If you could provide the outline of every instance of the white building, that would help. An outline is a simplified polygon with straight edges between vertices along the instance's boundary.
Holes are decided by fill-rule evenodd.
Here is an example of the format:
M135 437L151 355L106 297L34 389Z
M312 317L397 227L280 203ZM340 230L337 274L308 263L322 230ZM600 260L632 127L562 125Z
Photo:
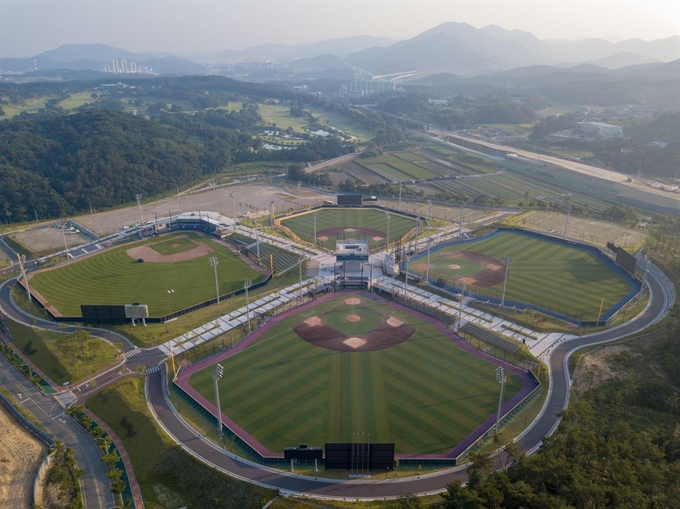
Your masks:
M622 127L599 122L579 122L577 126L577 130L586 134L603 138L623 137Z

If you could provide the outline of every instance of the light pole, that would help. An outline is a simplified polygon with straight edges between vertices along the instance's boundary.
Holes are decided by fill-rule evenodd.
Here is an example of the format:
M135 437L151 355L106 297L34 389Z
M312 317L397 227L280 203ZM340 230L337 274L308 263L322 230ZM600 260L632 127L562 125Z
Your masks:
M214 268L215 284L216 288L216 296L217 304L219 305L220 300L217 271L217 266L219 262L217 258L213 256L209 258L209 262L212 267Z
M256 228L256 245L257 253L258 263L260 263L260 239L259 228L260 227Z
M301 209L301 182L299 181L297 185L298 189L298 201L299 209Z
M68 248L65 233L66 224L67 224L65 220L61 225L62 234L65 248L65 256L68 261Z
M464 293L467 289L467 285L463 282L459 280L457 283L457 285L460 290L460 295L457 331L460 331L462 318L462 312L464 297Z
M251 332L250 316L249 309L249 294L248 290L252 285L252 279L247 279L249 280L244 281L244 287L246 295L247 305L247 316L248 328L248 332Z
M314 244L317 245L317 222L318 212L314 212L313 216L314 224Z
M408 284L408 267L409 259L408 255L406 256L405 257L405 267L404 296L404 302L406 299L406 288Z
M302 263L304 259L304 255L300 254L299 265L299 298L302 299Z
M165 326L165 330L166 334L168 332L168 328L167 324L168 320L168 316L169 312L168 313L166 309ZM170 296L171 298L174 293L175 293L174 290L175 289L170 289L166 291ZM170 313L172 310L172 298L171 301L171 306Z
M431 200L428 200L428 236L430 233L431 224L432 214L432 204Z
M427 259L426 280L426 281L429 285L430 261L430 255L432 239L428 237Z
M402 193L402 183L400 180L399 185L399 201L398 210L401 211Z
M219 394L219 390L218 381L222 378L223 374L223 368L220 364L216 364L215 369L213 376L215 395L216 404L217 410L217 418L218 422L217 429L218 427L219 436L222 437L223 433L221 415L221 410Z
M496 370L495 373L496 380L499 382L500 386L499 400L497 414L495 429L495 434L498 434L499 428L499 424L503 399L504 391L504 387L506 380L503 368L499 366Z
M503 289L502 301L501 302L500 307L503 307L505 302L506 289L508 276L509 274L509 267L512 260L511 256L506 256L505 259L506 268Z
M234 233L236 230L236 221L235 204L235 200L232 192L229 195L232 200L232 208L233 214L232 212L233 228Z
M387 226L387 236L386 249L389 249L390 235L390 216L389 212L386 212Z
M140 213L140 224L144 222L142 209L141 206L141 201L142 195L141 193L137 193L135 196L135 197L137 201Z
M564 239L566 239L568 231L569 222L570 216L571 205L569 197L567 199L567 213L563 238Z

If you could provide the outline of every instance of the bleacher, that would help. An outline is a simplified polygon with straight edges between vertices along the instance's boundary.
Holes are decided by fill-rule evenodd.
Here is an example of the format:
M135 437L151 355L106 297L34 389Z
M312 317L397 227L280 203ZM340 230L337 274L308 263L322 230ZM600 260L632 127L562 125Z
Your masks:
M494 332L469 322L461 327L461 331L487 343L492 346L509 353L514 353L519 349L519 345L509 340L505 339L498 334Z
M260 257L264 266L268 266L270 257L271 254L273 259L274 270L277 274L300 262L297 254L275 247L269 244L265 244L261 242L259 247ZM249 253L255 257L257 253L257 246L249 247Z

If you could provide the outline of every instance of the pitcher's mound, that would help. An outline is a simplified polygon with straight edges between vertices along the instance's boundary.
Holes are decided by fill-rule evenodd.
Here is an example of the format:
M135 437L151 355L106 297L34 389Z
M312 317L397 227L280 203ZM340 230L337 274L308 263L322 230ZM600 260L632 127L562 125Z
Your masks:
M347 321L352 322L357 322L361 320L361 318L360 316L355 314L352 314L347 316Z
M456 264L450 264L449 263L448 268L452 270L457 270L461 268L460 265Z
M361 300L358 298L348 298L343 302L348 305L357 305L361 304Z

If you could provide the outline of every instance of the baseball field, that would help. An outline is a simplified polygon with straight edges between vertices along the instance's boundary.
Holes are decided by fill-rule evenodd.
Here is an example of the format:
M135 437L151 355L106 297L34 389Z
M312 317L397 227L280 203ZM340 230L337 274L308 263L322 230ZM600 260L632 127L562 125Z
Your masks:
M514 232L503 232L484 240L457 244L431 249L429 279L443 279L453 287L460 281L466 283L470 291L477 294L501 298L506 270L505 257L511 256L506 291L506 299L532 303L553 311L557 311L580 320L597 320L600 309L601 300L604 296L603 314L627 296L634 288L631 278L626 278L593 253L575 246ZM427 253L410 260L409 270L424 275L427 270Z
M304 443L322 447L325 442L352 441L353 434L362 433L372 441L396 443L396 452L404 454L446 454L495 412L500 388L494 377L495 366L463 349L443 330L430 321L367 293L341 293L320 299L276 318L262 328L259 336L244 350L218 361L224 368L224 377L219 382L222 411L270 452L279 453L286 447ZM212 376L216 360L191 375L189 385L211 403L214 396ZM505 401L518 393L527 381L509 372Z
M316 238L317 244L330 249L334 249L336 240L368 240L370 249L375 249L386 244L388 225L387 215L385 211L373 209L347 208L328 208L301 214L281 220L282 225L291 229L297 236L306 241L314 243L314 214L317 214L316 225ZM403 236L417 224L415 219L395 213L389 212L389 233L390 241L394 242Z
M77 260L65 265L33 273L30 282L31 288L37 292L64 316L81 316L80 304L122 305L135 302L149 305L149 316L159 316L191 306L215 297L216 293L214 271L209 262L209 257L216 257L218 261L217 270L220 294L224 294L242 287L244 280L252 278L254 284L266 277L227 247L200 234L191 232L182 232L150 238L104 251L96 255Z

